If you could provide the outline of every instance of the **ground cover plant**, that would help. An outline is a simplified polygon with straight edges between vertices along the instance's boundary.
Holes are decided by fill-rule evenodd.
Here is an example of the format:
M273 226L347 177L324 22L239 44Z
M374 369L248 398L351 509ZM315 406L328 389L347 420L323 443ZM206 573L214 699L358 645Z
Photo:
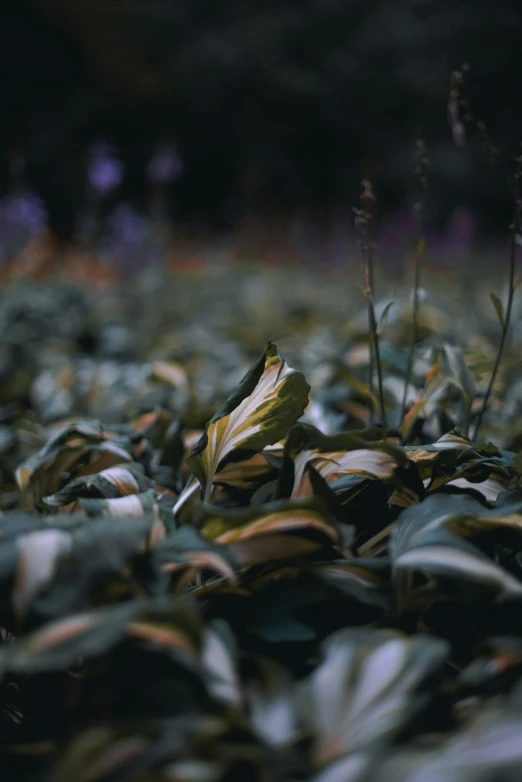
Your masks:
M231 780L346 782L516 780L522 758L522 418L519 333L515 270L519 201L515 191L507 290L471 267L450 284L424 269L424 223L413 238L413 296L407 279L387 297L380 291L391 286L373 253L373 187L365 181L355 217L362 241L362 291L338 273L217 266L203 274L144 275L119 291L116 283L101 295L62 280L13 282L0 295L0 701L3 780L209 782ZM454 134L462 106L458 79L450 101ZM427 158L423 145L417 147L416 178L422 186Z

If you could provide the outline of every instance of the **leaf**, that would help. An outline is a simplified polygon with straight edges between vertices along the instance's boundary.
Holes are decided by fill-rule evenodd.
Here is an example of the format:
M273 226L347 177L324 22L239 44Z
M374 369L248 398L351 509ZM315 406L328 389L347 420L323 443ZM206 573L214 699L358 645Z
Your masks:
M204 538L215 543L229 551L233 559L241 569L257 564L274 563L295 558L309 558L311 554L321 551L331 552L332 547L341 545L341 534L338 526L322 502L311 499L306 501L275 501L258 508L219 511L210 507L199 506L194 512L193 522L199 527Z
M159 541L155 551L156 558L165 573L181 575L176 584L176 590L180 591L186 585L192 583L203 570L210 570L227 580L227 582L233 584L237 582L236 565L234 558L226 547L214 544L202 536L194 527L185 526Z
M494 307L498 317L501 328L504 328L505 318L504 314L503 305L498 296L494 292L490 292L489 295Z
M307 680L303 683L298 704L302 720L315 737L315 762L320 767L326 766L342 756L356 752L386 738L392 738L418 709L418 702L411 696L433 672L440 668L448 654L448 645L443 641L420 635L409 638L385 630L355 630L345 629L330 636L323 646L323 660Z
M65 506L74 500L81 497L88 498L93 497L109 499L138 494L153 488L153 481L145 476L143 467L138 463L116 465L93 475L88 475L72 480L56 493L42 499L42 504L48 508Z
M264 353L243 379L233 393L206 426L205 432L188 457L187 464L200 482L208 502L216 473L224 466L225 459L230 459L238 450L257 452L281 439L303 413L308 401L309 387L302 374L290 368L279 354L275 345L269 344Z
M91 475L124 462L132 462L134 445L130 436L121 435L106 430L96 421L77 421L60 428L39 452L27 458L16 471L16 479L22 493L32 492L34 502L38 503L44 496L56 493L62 486L64 473L68 473L72 478L82 475Z
M339 542L339 534L334 522L328 519L318 506L311 502L287 502L283 501L265 505L262 510L254 508L247 510L231 511L217 515L214 511L209 511L207 517L199 521L203 536L208 538L222 545L246 540L253 537L270 534L278 534L296 531L317 531L320 535L333 543Z
M338 435L326 436L310 425L299 424L291 429L286 441L285 456L280 482L281 489L293 498L311 496L313 492L306 470L310 463L325 481L331 482L348 475L364 479L392 481L399 467L407 468L408 464L407 458L401 449L383 440L374 441L367 439L359 433L342 433Z
M448 741L441 746L421 752L409 750L403 751L384 763L382 776L379 780L399 779L403 782L421 782L421 780L444 780L444 782L487 782L494 779L513 780L517 778L522 760L522 747L519 738L522 727L522 719L517 715L507 715L499 709L490 709L471 720L464 729L449 737Z
M441 348L439 361L441 369L445 376L462 391L467 409L469 411L476 394L476 386L474 376L466 365L461 347L452 346L447 344Z
M446 482L443 488L461 489L465 491L474 491L480 494L490 503L495 502L497 498L507 487L507 481L501 476L490 475L489 477L483 480L471 481L464 477L452 479Z
M265 457L263 452L255 454L246 460L229 462L215 476L214 484L248 489L259 484L261 479L265 479L274 473L274 469Z
M265 741L278 748L290 748L295 741L299 739L299 732L297 726L297 717L292 697L292 683L286 670L271 659L265 657L257 660L256 680L249 684L246 695L251 722L257 734Z
M470 440L457 429L448 433L432 444L426 444L419 447L409 447L405 449L408 456L418 467L428 493L444 490L460 490L477 492L489 502L494 502L500 493L506 490L511 479L517 478L516 464L512 457L488 444L472 445Z
M381 336L385 328L389 312L391 308L395 303L394 301L390 301L385 307L380 317L379 322L377 328L377 335Z
M174 599L160 601L134 600L107 606L94 611L73 614L45 625L29 635L0 650L0 669L22 673L42 672L70 668L80 658L90 658L98 656L109 650L126 637L193 654L199 650L201 632L198 618L194 611L193 604Z
M200 481L194 476L192 476L187 483L177 498L172 510L172 515L175 520L180 513L182 509L189 500L194 500L196 493L200 487Z
M159 519L161 515L160 508L154 489L150 489L142 493L111 499L80 498L77 503L77 508L84 511L90 516L129 517L137 517L144 516L151 512Z
M18 541L19 558L17 564L16 577L12 595L12 603L15 616L18 622L22 621L30 604L34 598L52 579L57 569L61 557L68 555L72 547L72 538L70 534L62 530L48 529L35 531L20 537Z
M91 657L102 653L118 642L123 635L128 622L139 613L142 604L138 602L111 605L99 610L75 614L48 624L22 639L0 650L0 670L30 673L53 670L70 667L81 657Z
M440 363L436 362L426 374L424 388L405 415L400 427L400 431L404 440L407 440L408 436L413 429L415 423L421 414L428 408L433 405L443 394L447 385L447 380L441 370Z
M398 608L401 613L406 610L425 611L433 602L450 599L457 600L471 606L484 604L486 599L491 603L506 598L522 599L522 583L492 560L478 548L457 534L461 523L488 513L479 503L469 497L462 496L457 499L449 496L433 495L419 505L406 509L392 530L389 549L392 563L392 574ZM415 575L422 575L427 582L416 587Z
M236 707L243 707L243 696L238 668L238 652L236 642L228 624L222 620L214 620L206 630L204 634L202 654L202 663L209 677L209 687L214 697L220 701Z
M342 779L345 782L366 782L369 777L369 768L373 760L369 755L362 752L358 752L349 755L331 763L319 773L312 777L311 782L338 782Z
M369 559L359 557L346 560L334 560L330 562L314 564L310 567L310 571L330 587L334 589L356 601L386 610L390 609L389 579L378 568L386 563L381 559Z
M190 390L186 372L180 364L172 361L154 361L151 366L151 377L155 380L166 382L176 389L181 389L188 397Z
M349 370L343 362L335 359L334 364L339 375L344 382L359 395L368 399L371 403L374 409L378 409L379 405L379 398L372 390L366 381L362 380Z
M165 532L163 524L150 513L139 517L89 519L81 514L46 517L45 525L40 521L36 529L25 531L14 541L4 542L0 545L0 578L8 578L14 587L8 604L0 603L4 620L10 627L15 622L17 634L40 623L74 612L86 610L95 603L156 593L164 586L165 579L152 553Z
M472 444L468 437L464 436L457 428L451 432L445 434L433 444L425 444L421 446L406 446L405 450L409 459L418 464L425 462L443 462L445 465L456 462L457 454L451 453L448 460L448 452L455 452L472 449Z

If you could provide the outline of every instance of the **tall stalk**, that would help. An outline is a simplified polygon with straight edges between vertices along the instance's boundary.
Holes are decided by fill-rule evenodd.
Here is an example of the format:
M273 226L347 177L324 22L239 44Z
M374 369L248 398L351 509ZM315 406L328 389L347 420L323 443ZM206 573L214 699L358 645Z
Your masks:
M423 219L423 213L425 202L425 193L428 188L428 180L426 174L426 167L428 163L424 141L419 139L416 143L415 155L417 164L413 172L421 191L420 197L415 205L417 228L417 237L415 251L413 292L411 335L404 386L400 417L401 423L406 413L408 387L411 379L416 345L418 341L418 322L420 279L421 268L424 260L425 241Z
M369 385L372 392L373 385L374 363L377 373L378 391L381 426L386 429L386 414L384 400L383 378L379 344L378 326L375 315L375 310L373 297L374 293L373 245L370 235L374 220L376 199L371 182L364 179L361 184L363 189L360 198L360 208L354 210L356 215L354 222L360 233L361 239L360 243L364 267L365 288L364 292L367 299L369 336L370 372Z
M424 255L424 250L425 242L423 232L423 226L421 212L421 207L418 203L416 212L417 222L417 239L415 251L413 294L411 332L410 346L409 347L401 408L400 420L403 421L406 411L408 391L412 373L415 350L418 340L418 321L419 301L420 271Z
M478 143L492 165L497 163L500 155L499 150L492 142L487 132L485 123L477 120L472 111L469 102L463 94L463 90L470 68L469 64L465 64L452 74L448 102L448 120L457 146L464 146L467 136ZM510 246L508 292L505 313L498 299L492 297L501 325L501 337L489 383L477 416L472 440L477 438L489 401L502 357L510 324L514 294L516 286L515 277L517 235L520 230L521 207L519 193L519 182L522 172L522 158L520 155L516 160L513 188L513 218L510 228Z
M375 310L373 298L373 249L370 245L366 250L365 287L365 292L368 303L368 313L370 337L371 339L370 346L375 362L377 372L378 392L380 411L380 416L382 427L386 429L386 414L384 400L384 395L382 369L380 354L378 326L375 315Z
M373 294L373 257L371 253L371 247L362 245L362 253L364 265L365 285L365 294L367 298L368 323L369 329L369 356L368 379L368 384L370 395L371 400L374 392L374 378L376 359L374 342L371 336L372 304L371 297ZM373 408L373 403L371 403L373 415L377 412ZM370 296L368 293L370 290Z
M473 440L477 438L496 378L503 353L510 324L514 295L516 286L515 279L517 236L520 229L521 217L520 184L520 178L522 174L522 157L517 157L516 162L516 168L513 186L513 218L510 228L510 246L508 294L505 311L502 315L501 330L501 336L494 365L485 395L477 417L474 431Z

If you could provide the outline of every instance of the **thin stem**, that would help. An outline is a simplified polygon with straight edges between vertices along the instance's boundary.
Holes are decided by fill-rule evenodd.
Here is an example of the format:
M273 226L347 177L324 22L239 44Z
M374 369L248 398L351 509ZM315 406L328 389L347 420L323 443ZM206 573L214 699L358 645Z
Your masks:
M203 501L205 504L209 504L211 500L213 485L212 481L210 481L206 484L204 492Z
M372 323L372 302L367 295L368 322L369 332L369 373L368 382L370 394L370 399L373 394L374 388L374 379L375 353L373 335L371 323ZM363 245L362 250L365 268L365 285L366 291L373 291L373 268L372 257L369 248ZM372 404L372 412L376 413Z
M521 171L521 159L517 159L517 168L515 176L514 195L514 206L513 221L510 227L511 240L510 243L510 257L509 274L508 295L505 314L503 319L501 337L493 369L483 401L482 405L478 414L474 432L473 440L476 440L482 423L483 417L487 409L489 400L496 378L503 353L511 318L515 287L515 277L517 238L517 232L520 219L519 182Z
M424 238L422 218L422 204L417 204L417 224L418 234L416 246L414 271L413 300L411 332L411 338L408 356L401 410L400 420L403 420L406 412L407 396L412 372L415 349L418 341L418 319L419 301L420 271L424 253L425 242Z
M386 427L381 361L380 358L378 329L375 317L373 298L374 283L373 276L373 246L371 236L375 215L376 200L371 181L364 178L361 183L362 187L360 198L360 208L354 210L356 216L354 222L361 236L360 245L364 264L365 284L365 293L368 304L368 323L370 335L369 344L370 348L369 353L369 386L371 394L373 393L373 369L375 364L377 371L381 424Z
M366 283L366 293L368 304L369 327L372 350L377 372L378 390L380 410L380 415L382 427L386 429L386 416L384 400L382 369L380 354L378 329L375 315L375 311L373 299L373 247L367 246L365 255L367 263L365 271Z

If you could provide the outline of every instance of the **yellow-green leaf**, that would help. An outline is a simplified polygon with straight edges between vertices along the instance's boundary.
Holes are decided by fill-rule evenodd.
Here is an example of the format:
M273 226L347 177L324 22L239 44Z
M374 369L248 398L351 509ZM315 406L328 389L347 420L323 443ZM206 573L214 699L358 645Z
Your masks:
M209 500L215 475L237 451L259 451L283 438L289 429L303 413L308 401L309 387L303 375L287 365L274 344L269 344L261 357L242 380L236 389L207 425L205 432L187 459L187 464L204 488L205 500Z

